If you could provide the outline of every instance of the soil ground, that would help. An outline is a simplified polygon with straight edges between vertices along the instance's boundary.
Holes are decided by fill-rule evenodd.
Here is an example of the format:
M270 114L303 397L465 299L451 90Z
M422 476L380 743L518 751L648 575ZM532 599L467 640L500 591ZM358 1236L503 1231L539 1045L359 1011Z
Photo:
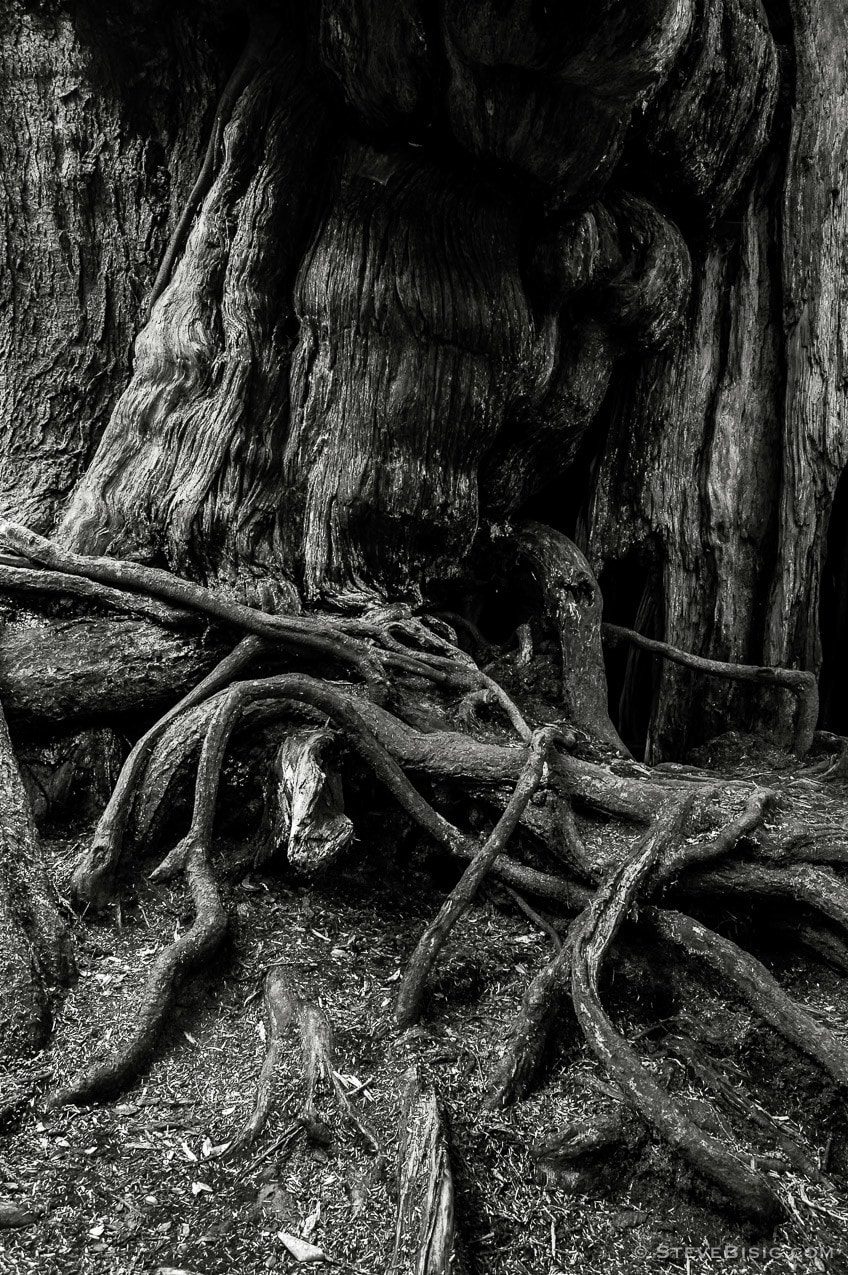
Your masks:
M843 1099L823 1075L721 990L633 947L614 970L605 997L617 1023L676 1091L699 1097L679 1066L662 1059L662 1032L686 1030L729 1075L817 1154L827 1150L833 1188L804 1182L783 1165L771 1177L787 1209L787 1219L768 1240L742 1230L713 1191L656 1142L630 1160L618 1156L592 1183L541 1182L530 1151L535 1141L613 1102L614 1094L567 1020L543 1088L511 1111L482 1111L486 1080L528 979L550 953L552 943L495 884L487 888L450 940L422 1026L398 1038L388 1027L401 969L425 920L432 917L455 870L417 842L385 811L357 814L358 839L348 860L330 881L310 886L251 871L247 858L224 873L223 891L234 920L230 944L215 966L186 986L152 1065L139 1083L114 1104L45 1112L39 1096L12 1113L0 1138L0 1197L33 1214L29 1225L0 1232L1 1275L103 1275L175 1268L205 1275L246 1275L299 1269L278 1234L305 1235L327 1255L326 1271L383 1272L390 1262L394 1225L394 1155L404 1073L417 1060L437 1085L449 1122L464 1259L471 1275L634 1275L638 1272L848 1272L848 1115ZM40 1091L62 1082L127 1030L150 957L191 918L181 885L151 887L140 870L127 878L120 913L103 922L76 921L80 977L58 1008L51 1047L31 1064ZM303 994L319 1001L335 1027L337 1069L361 1116L376 1131L386 1154L382 1160L328 1107L331 1145L311 1143L303 1135L273 1150L298 1111L302 1088L295 1043L281 1066L275 1111L259 1143L230 1160L219 1153L252 1108L255 1078L265 1052L261 976L274 963L284 963ZM848 1034L848 990L841 975L764 942L755 949L785 985L843 1034ZM848 786L761 768L799 804L844 827ZM77 839L57 836L46 843L58 881L66 880ZM781 1157L765 1140L756 1148L725 1122L726 1136L738 1146ZM713 911L710 922L738 934L739 919Z

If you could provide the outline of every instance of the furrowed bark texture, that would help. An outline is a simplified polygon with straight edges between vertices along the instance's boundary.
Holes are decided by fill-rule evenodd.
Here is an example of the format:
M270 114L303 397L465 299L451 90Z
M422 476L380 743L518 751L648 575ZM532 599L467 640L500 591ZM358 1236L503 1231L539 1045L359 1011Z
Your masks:
M433 1086L423 1083L416 1066L407 1072L401 1116L397 1160L398 1197L395 1245L389 1271L394 1275L459 1275L466 1267L456 1247L454 1209L454 1189L445 1121Z
M712 229L695 269L694 306L687 326L672 348L618 387L594 495L588 556L595 568L606 567L605 594L611 601L610 619L636 626L637 611L647 634L713 658L821 670L821 624L834 624L828 636L835 664L845 636L845 616L836 599L840 584L824 574L827 555L844 562L844 514L830 522L835 493L848 461L844 427L843 328L845 209L842 176L848 150L848 31L841 5L792 3L779 63L763 16L748 5L718 3L705 4L680 68L691 74L687 87L673 73L651 105L636 146L665 156L671 203L688 227L696 215ZM700 686L684 671L655 667L653 704L642 712L648 758L657 760L733 724L777 729L786 743L791 735L791 706L786 695ZM628 570L641 576L642 599L622 600L620 584ZM766 142L750 194L742 204L735 192ZM643 655L629 660L628 683L644 680L651 666ZM635 433L648 468L638 476L627 460ZM771 125L779 66L786 100ZM826 621L820 609L822 594L837 617ZM844 729L843 693L832 722ZM736 234L732 198L741 216L741 234Z
M770 540L779 475L780 337L773 310L775 290L769 260L774 227L772 174L766 172L753 190L742 215L741 241L737 250L717 243L697 267L689 322L671 349L648 360L639 370L623 365L613 401L611 425L594 493L589 560L601 576L607 602L606 617L711 658L755 664L762 655L762 598L768 587L774 548ZM658 677L647 742L647 759L659 760L685 743L695 703L704 714L703 729L706 737L723 729L729 713L744 710L743 692L698 681L695 675L662 664L654 675L650 657L640 656L629 663L631 680ZM630 460L635 438L646 470L637 473ZM761 691L756 704L769 703Z
M157 267L167 229L192 181L211 84L218 72L203 36L190 30L182 13L163 12L154 28L137 27L129 15L106 17L83 5L77 17L59 6L40 7L10 0L0 15L0 283L0 511L49 532L63 502L86 465L128 371L132 344L144 298Z
M791 0L796 67L796 89L782 206L782 251L783 322L787 371L783 421L783 465L778 552L766 637L766 656L782 663L797 659L804 667L818 669L821 653L818 629L819 583L824 557L824 541L836 486L848 460L848 430L846 426L846 336L844 247L848 230L848 201L843 177L848 159L848 25L844 9L836 0L813 4L808 0Z
M4 1060L42 1045L49 1026L47 989L67 982L73 967L67 931L59 912L58 901L46 875L32 813L18 769L4 717L0 709L0 975L0 1057Z
M183 253L136 344L134 376L117 407L95 457L64 518L61 532L68 545L85 551L154 559L226 585L246 585L258 575L254 595L269 605L294 603L279 542L289 512L280 499L279 479L287 422L289 352L296 333L290 287L309 235L329 158L325 143L325 110L304 67L305 53L295 33L261 27L256 71L239 96L224 134L220 166L193 225Z

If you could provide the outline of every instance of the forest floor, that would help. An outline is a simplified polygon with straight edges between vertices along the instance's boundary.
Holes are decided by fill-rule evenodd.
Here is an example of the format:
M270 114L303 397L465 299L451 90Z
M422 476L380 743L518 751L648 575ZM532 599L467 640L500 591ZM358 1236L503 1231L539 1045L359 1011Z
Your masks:
M827 1079L744 1008L670 966L632 958L614 967L606 999L620 1028L674 1089L698 1097L682 1070L662 1058L662 1032L686 1030L745 1092L799 1136L814 1156L826 1148L832 1188L803 1181L784 1165L770 1175L787 1209L787 1221L766 1241L741 1229L715 1194L659 1143L608 1166L587 1194L539 1181L530 1149L535 1141L614 1101L613 1092L582 1044L574 1024L565 1022L556 1058L542 1088L512 1110L492 1113L482 1109L487 1076L530 976L550 956L551 942L495 884L486 889L450 939L422 1026L399 1037L389 1029L400 972L425 921L433 916L456 869L404 835L384 810L357 820L358 841L344 867L328 882L307 886L252 872L246 860L224 877L224 895L234 920L230 946L214 966L186 986L154 1061L142 1080L116 1103L46 1112L36 1099L0 1133L0 1198L32 1214L29 1226L0 1231L0 1274L79 1275L177 1270L209 1275L246 1275L298 1269L279 1232L305 1236L327 1256L319 1271L386 1272L394 1243L394 1156L404 1074L416 1060L435 1082L448 1116L463 1257L470 1275L634 1275L638 1272L848 1272L848 1108ZM153 887L138 873L127 881L120 913L103 922L76 921L79 979L58 1008L51 1048L32 1063L44 1087L60 1084L127 1030L151 955L190 918L181 886ZM386 1155L379 1157L331 1112L332 1144L311 1144L304 1134L277 1147L303 1100L296 1046L283 1058L274 1113L259 1142L230 1160L220 1153L252 1108L254 1083L265 1052L262 977L269 966L284 963L301 992L320 1003L334 1026L337 1070L359 1114L377 1134ZM784 947L756 949L783 984L844 1035L848 1034L848 986L840 975ZM848 785L800 779L787 769L765 771L753 762L747 768L845 825ZM58 881L66 880L77 838L58 837L46 842Z

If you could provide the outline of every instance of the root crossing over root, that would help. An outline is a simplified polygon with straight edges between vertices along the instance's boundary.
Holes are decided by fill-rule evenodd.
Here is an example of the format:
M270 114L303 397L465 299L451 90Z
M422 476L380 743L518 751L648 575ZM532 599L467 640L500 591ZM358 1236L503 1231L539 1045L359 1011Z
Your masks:
M541 782L547 756L558 734L550 727L534 732L524 767L510 801L490 836L465 870L460 880L448 896L435 918L419 940L402 982L396 1009L396 1020L400 1029L410 1026L419 1016L427 979L450 932L473 900L483 880L514 831L525 808Z
M653 869L665 845L679 831L690 802L683 802L659 820L632 858L603 886L576 926L572 964L572 998L577 1019L590 1048L644 1120L698 1171L718 1185L746 1215L767 1227L781 1214L781 1205L766 1180L748 1168L713 1136L702 1131L646 1070L632 1046L618 1032L601 1005L598 984L603 961L644 880Z

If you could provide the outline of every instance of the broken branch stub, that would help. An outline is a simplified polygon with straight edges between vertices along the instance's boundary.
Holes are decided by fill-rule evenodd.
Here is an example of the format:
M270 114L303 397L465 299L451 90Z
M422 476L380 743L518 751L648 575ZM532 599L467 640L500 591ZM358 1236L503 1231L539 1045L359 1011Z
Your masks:
M566 715L573 725L625 755L630 755L609 717L606 675L601 638L602 597L597 581L585 557L573 542L559 532L536 522L526 522L515 530L515 542L520 561L529 567L541 590L545 611L557 630L562 654L562 697Z
M254 866L258 866L279 850L285 851L289 866L299 874L308 877L318 876L336 862L353 839L354 826L345 813L341 778L327 759L337 738L327 729L304 729L290 733L280 746L273 761L269 796L274 809L270 834L257 853Z

